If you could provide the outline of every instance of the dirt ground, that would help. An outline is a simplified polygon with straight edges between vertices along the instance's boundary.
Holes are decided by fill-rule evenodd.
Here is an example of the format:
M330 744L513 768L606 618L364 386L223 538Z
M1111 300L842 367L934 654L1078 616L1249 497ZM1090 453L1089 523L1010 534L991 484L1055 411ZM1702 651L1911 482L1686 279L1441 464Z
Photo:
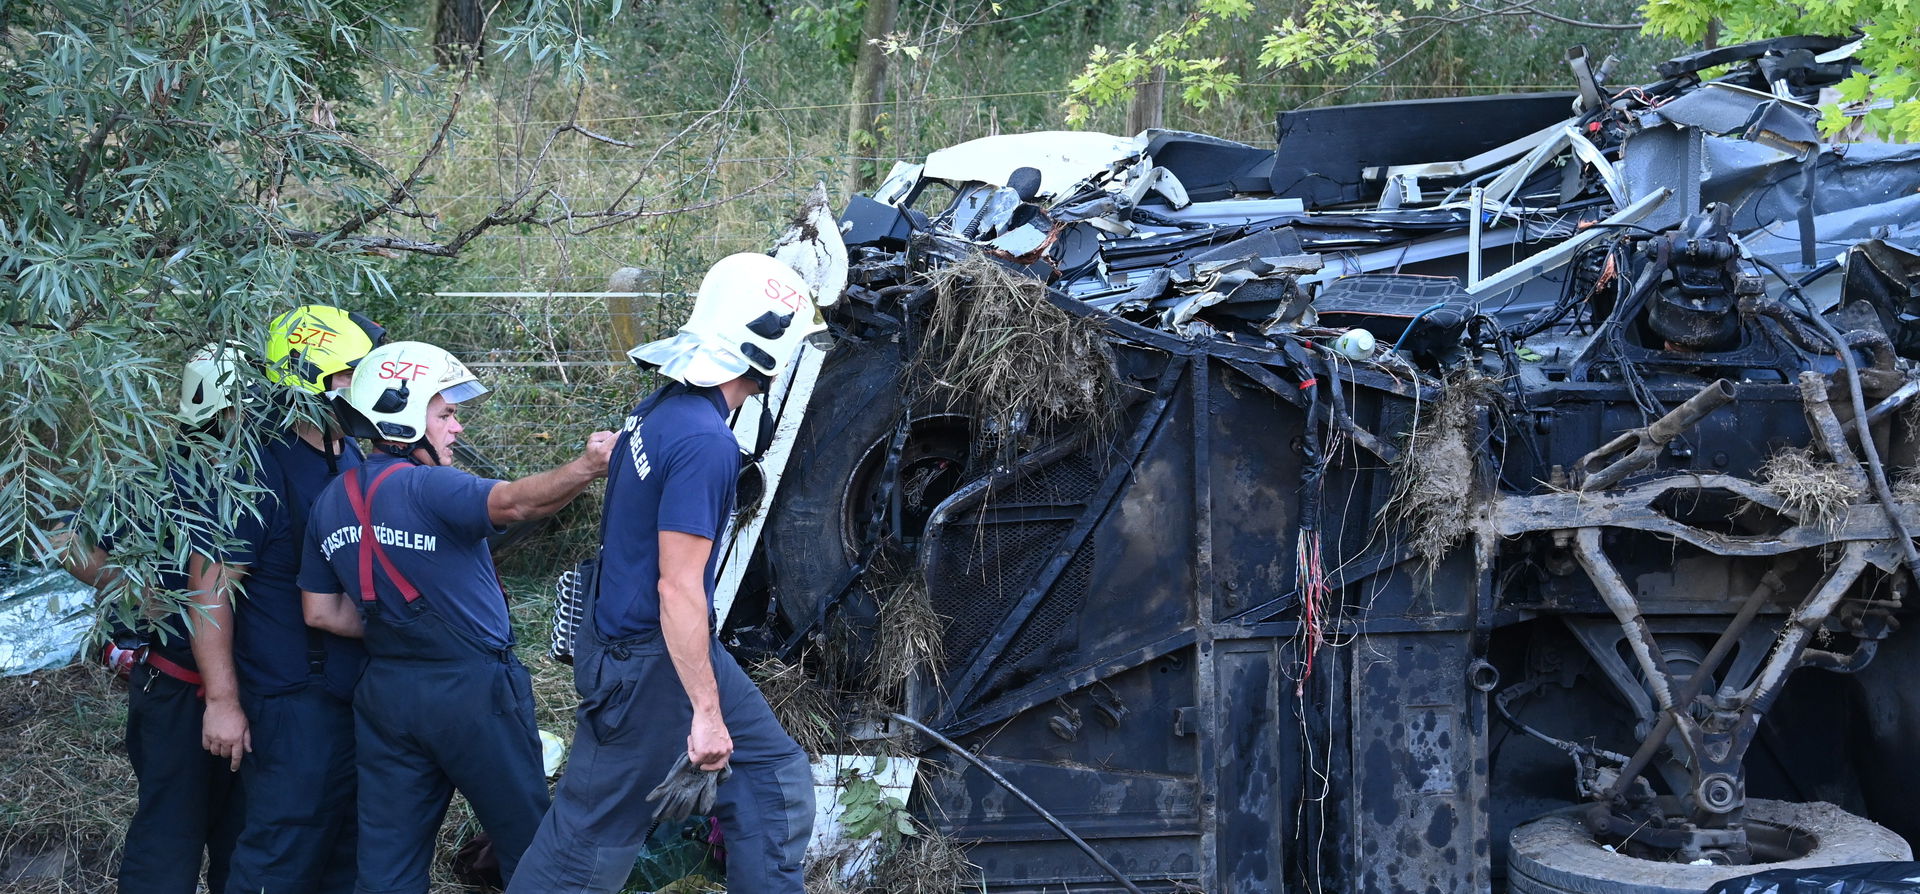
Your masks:
M11 894L89 894L113 890L124 828L136 804L135 782L125 750L126 684L95 663L83 663L0 680L0 892ZM545 581L530 579L509 582L523 660L532 672L538 725L568 741L572 737L574 701L570 668L546 658L548 611L544 597ZM463 798L456 797L441 831L430 894L454 894L473 890L454 881L445 860L478 829Z

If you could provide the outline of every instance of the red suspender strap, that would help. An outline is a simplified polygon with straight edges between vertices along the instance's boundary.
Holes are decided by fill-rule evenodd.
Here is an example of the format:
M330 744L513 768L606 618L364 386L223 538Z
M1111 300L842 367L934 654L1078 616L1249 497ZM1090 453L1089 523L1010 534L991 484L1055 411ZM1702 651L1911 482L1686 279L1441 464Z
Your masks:
M377 560L383 570L409 604L419 598L420 592L398 571L374 537L370 514L371 503L381 484L404 465L396 462L377 475L363 496L359 487L359 466L346 472L344 484L351 507L360 525L359 569L361 601L373 603L377 599L374 587L373 561Z

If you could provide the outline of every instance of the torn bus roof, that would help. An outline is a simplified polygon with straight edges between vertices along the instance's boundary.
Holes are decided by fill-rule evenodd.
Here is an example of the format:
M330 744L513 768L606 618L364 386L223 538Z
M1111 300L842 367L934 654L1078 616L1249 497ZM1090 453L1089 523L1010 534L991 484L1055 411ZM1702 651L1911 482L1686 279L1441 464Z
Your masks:
M1668 228L1712 205L1729 206L1744 243L1767 259L1806 271L1863 238L1915 246L1917 147L1821 144L1815 127L1819 94L1855 68L1838 38L1795 38L1734 47L1666 64L1660 82L1623 88L1607 84L1580 54L1573 61L1582 92L1377 103L1280 113L1273 150L1194 133L1154 130L1134 136L1054 132L985 137L935 152L920 169L903 166L872 199L856 197L842 220L857 268L905 264L906 241L916 233L927 245L918 263L978 248L1042 274L1061 293L1171 332L1262 344L1289 325L1312 325L1313 314L1293 314L1294 297L1273 289L1269 302L1221 302L1191 268L1194 257L1226 250L1256 258L1252 238L1282 230L1304 252L1325 256L1322 272L1295 281L1310 301L1337 277L1383 272L1457 276L1488 312L1509 323L1552 304L1568 283L1562 267L1528 260L1592 227ZM1703 84L1689 74L1710 58L1733 69ZM1813 286L1823 304L1838 300L1833 282ZM1017 195L1023 168L1039 183Z

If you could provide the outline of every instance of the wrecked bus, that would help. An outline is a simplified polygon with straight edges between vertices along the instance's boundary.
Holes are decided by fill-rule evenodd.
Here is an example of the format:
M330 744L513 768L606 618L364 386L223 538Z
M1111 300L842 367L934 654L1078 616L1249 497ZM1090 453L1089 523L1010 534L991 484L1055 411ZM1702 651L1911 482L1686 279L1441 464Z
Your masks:
M1689 892L1760 869L1906 859L1920 827L1920 778L1902 760L1920 714L1920 647L1898 630L1916 570L1915 408L1920 354L1920 147L1821 141L1813 104L1854 66L1845 40L1808 37L1718 49L1661 65L1657 83L1619 87L1576 52L1577 93L1387 103L1280 113L1273 149L1180 132L990 136L907 165L840 215L847 285L828 312L838 345L776 386L774 447L723 558L724 634L740 653L776 655L808 668L839 693L838 749L902 747L923 757L910 808L926 823L966 843L989 891ZM918 667L905 666L904 626L930 642Z

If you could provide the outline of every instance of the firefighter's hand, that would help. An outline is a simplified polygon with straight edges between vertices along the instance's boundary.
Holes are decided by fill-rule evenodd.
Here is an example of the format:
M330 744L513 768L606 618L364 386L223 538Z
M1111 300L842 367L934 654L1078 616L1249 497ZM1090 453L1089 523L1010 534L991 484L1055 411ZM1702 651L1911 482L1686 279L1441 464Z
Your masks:
M585 449L581 455L581 460L597 471L595 477L605 477L612 450L617 438L614 433L607 431L597 431L588 436Z
M733 743L724 721L716 710L708 714L696 711L688 739L688 757L695 767L709 771L721 769L727 765L733 750Z
M237 772L244 754L251 751L250 729L247 718L238 703L234 701L208 701L203 717L202 740L203 747L215 756L229 760L231 769Z

